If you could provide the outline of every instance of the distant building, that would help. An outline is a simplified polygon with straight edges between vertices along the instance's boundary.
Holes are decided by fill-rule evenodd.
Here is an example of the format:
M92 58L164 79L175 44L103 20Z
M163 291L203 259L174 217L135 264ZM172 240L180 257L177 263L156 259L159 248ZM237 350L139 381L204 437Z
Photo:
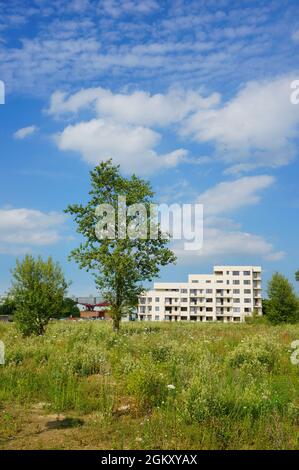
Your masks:
M214 266L213 274L192 274L188 276L188 283L155 283L153 289L146 292L139 297L138 314L138 320L157 321L191 321L210 322L214 321L225 322L243 322L246 316L251 316L255 310L258 315L262 315L262 281L261 277L262 269L258 266Z
M8 315L0 315L0 322L7 322L11 321L10 316Z

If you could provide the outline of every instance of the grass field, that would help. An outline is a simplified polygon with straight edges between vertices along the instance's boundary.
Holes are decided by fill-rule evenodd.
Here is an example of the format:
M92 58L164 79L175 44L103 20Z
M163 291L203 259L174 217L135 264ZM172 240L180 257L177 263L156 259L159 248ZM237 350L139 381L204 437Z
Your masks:
M0 366L0 449L299 449L299 367L290 362L290 343L299 338L299 325L274 327L255 324L201 324L125 323L118 335L112 332L110 322L91 322L77 323L58 322L50 324L44 337L21 338L12 324L0 324L0 338L6 345L6 364Z

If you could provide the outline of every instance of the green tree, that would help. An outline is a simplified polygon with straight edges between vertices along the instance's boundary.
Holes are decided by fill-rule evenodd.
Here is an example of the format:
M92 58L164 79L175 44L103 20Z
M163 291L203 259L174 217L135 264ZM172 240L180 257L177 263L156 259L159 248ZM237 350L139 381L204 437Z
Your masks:
M298 281L299 283L299 269L295 274L296 281Z
M62 310L64 298L68 285L64 278L61 268L58 263L54 263L50 256L45 262L39 255L36 259L30 255L26 255L22 261L17 260L15 268L12 272L13 278L13 282L11 291L16 305L16 311L14 319L24 336L35 334L41 335L45 332L45 328L51 318L58 316Z
M11 296L7 296L1 304L0 302L0 315L6 315L10 316L14 315L14 314L16 310L16 305L14 300Z
M298 300L292 286L286 277L278 273L275 273L269 282L268 287L268 298L266 314L270 321L275 324L284 322L293 323L299 320Z
M264 316L267 316L268 314L269 304L269 300L267 299L262 299L262 312Z
M71 317L79 317L80 315L80 310L77 305L76 300L75 302L72 298L68 298L68 297L63 300L62 310L61 311L61 315L59 315L61 318L73 316Z
M150 183L133 175L129 178L123 177L120 173L119 166L114 166L110 160L100 164L91 173L91 185L90 198L86 205L77 204L69 205L66 211L72 215L77 225L77 231L85 237L85 242L71 252L70 257L75 259L81 267L93 272L97 286L100 290L104 298L110 305L110 315L112 316L114 329L118 331L122 316L130 309L137 306L139 296L144 289L142 282L151 280L158 275L160 267L176 261L176 257L167 246L169 239L161 232L160 227L156 225L157 235L155 239L151 239L147 236L149 232L150 226L154 226L154 219L150 213L150 205L153 201L153 193ZM128 224L140 223L140 214L131 215L125 214L125 223L121 223L116 216L115 225L115 234L111 237L98 237L96 233L96 224L108 214L96 215L96 208L102 204L110 204L117 214L119 209L118 196L125 196L127 206L134 204L142 203L146 209L145 217L147 230L144 238L137 237L133 240L124 229Z

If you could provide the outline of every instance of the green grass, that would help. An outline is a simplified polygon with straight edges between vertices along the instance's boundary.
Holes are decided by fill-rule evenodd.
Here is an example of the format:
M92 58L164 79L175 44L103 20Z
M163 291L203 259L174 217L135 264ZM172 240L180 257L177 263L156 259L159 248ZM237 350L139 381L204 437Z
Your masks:
M299 449L299 366L292 365L290 358L290 343L299 337L299 325L271 326L264 324L241 324L237 325L180 323L124 323L119 334L113 332L109 322L95 322L77 323L57 322L50 324L44 337L21 338L14 325L0 323L0 338L6 346L6 364L0 367L0 448L9 448L190 449Z

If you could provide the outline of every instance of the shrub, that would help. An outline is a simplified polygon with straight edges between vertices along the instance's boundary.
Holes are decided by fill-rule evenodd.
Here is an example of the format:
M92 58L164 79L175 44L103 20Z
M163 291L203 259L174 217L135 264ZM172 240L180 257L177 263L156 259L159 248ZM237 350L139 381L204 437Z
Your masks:
M167 361L171 356L171 347L169 346L156 346L151 349L151 355L153 359L153 361L158 363Z
M56 316L62 308L64 295L68 286L65 280L61 269L59 265L54 263L50 256L45 262L40 256L36 259L30 255L26 255L22 263L17 260L16 266L13 272L13 280L12 295L15 301L16 311L14 318L20 330L25 337L33 334L40 335L44 334L46 326L51 318Z
M245 338L228 356L228 361L230 365L237 368L244 367L254 370L256 367L263 366L268 370L272 370L278 355L278 350L273 337L264 337L259 335L257 336Z
M266 308L267 316L273 324L286 323L294 323L299 321L299 303L293 287L286 277L278 273L275 273L269 282L268 287L268 295L269 299Z
M161 405L166 400L168 393L167 382L165 377L159 369L152 364L144 364L140 363L138 367L128 374L127 381L127 390L137 398L142 407L149 408Z

